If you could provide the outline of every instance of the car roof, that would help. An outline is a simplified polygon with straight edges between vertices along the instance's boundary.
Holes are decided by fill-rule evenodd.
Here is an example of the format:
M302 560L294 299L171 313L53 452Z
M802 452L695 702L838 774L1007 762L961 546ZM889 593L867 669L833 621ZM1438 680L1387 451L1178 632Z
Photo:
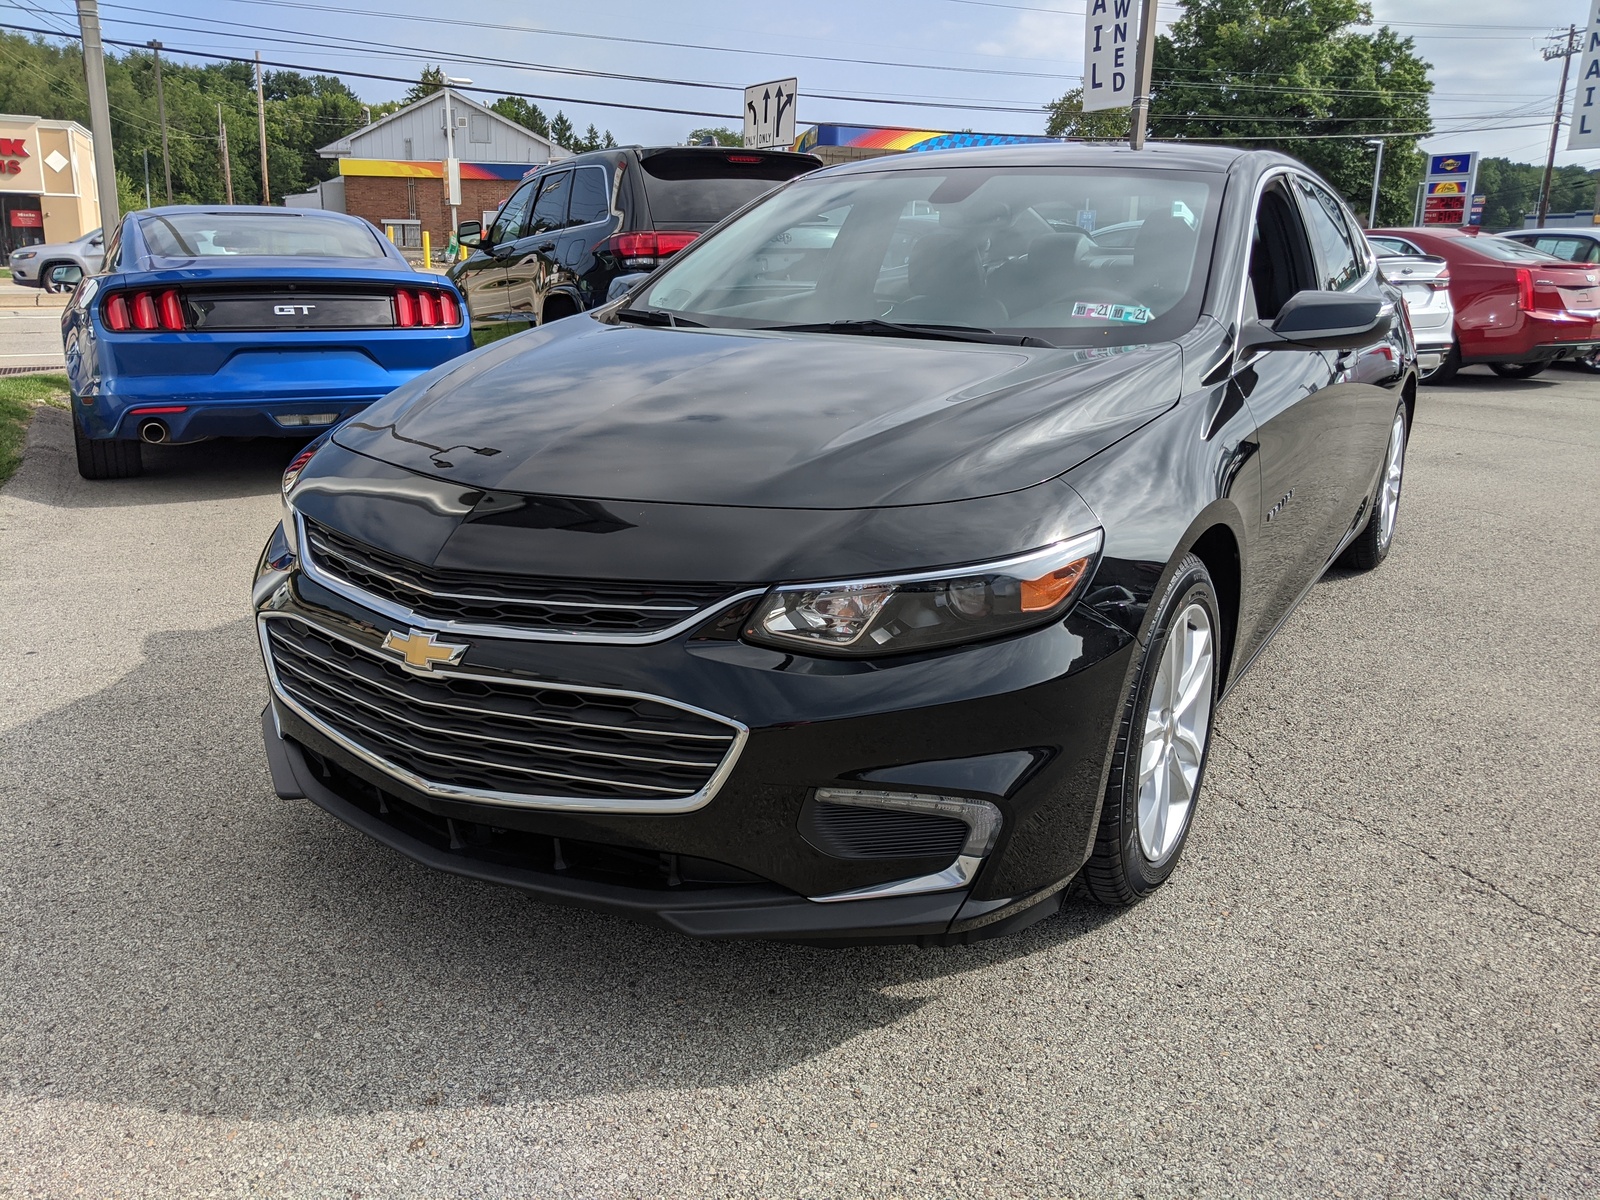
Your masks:
M238 214L288 216L335 221L364 225L368 223L361 217L320 209L305 209L258 205L164 205L134 211L126 215L133 217L157 216L166 217L195 214L204 215L234 215Z
M856 173L973 166L1073 166L1225 172L1246 156L1307 168L1283 155L1218 146L1151 143L1137 152L1124 144L1063 141L1004 146L969 147L882 156L827 168L829 174Z
M1550 236L1574 236L1600 242L1600 231L1587 228L1553 227L1531 229L1513 230L1498 235L1513 238L1534 238Z

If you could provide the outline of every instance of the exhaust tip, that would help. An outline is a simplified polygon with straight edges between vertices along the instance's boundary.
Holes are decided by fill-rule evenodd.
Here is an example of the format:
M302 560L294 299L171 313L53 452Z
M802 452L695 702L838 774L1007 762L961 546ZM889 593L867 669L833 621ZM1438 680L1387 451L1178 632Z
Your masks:
M138 430L138 435L141 441L150 444L158 444L166 442L169 436L169 432L165 424L159 420L151 419L140 423Z

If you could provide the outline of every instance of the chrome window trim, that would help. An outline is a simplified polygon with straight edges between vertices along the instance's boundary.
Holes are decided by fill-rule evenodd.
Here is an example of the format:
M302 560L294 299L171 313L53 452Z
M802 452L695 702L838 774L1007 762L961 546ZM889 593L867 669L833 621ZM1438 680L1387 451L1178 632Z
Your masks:
M315 562L307 537L303 516L296 510L295 520L300 568L315 583L389 619L416 628L458 636L516 640L618 645L652 644L671 640L736 603L764 594L770 589L764 586L739 591L708 607L696 610L683 619L663 629L639 633L591 633L573 630L537 630L508 625L491 625L435 619L373 594L337 576L327 574ZM494 598L495 604L504 602L503 598Z
M690 796L650 801L645 799L529 795L438 784L392 762L338 732L292 697L281 684L268 639L268 623L277 619L296 622L326 637L334 638L379 661L384 661L370 646L295 613L263 612L257 616L258 637L275 703L280 704L362 762L421 793L441 799L537 811L548 810L607 813L654 814L680 814L695 811L709 803L726 783L749 737L748 727L732 718L665 697L628 690L574 685L527 679L470 670L434 668L429 674L442 677L470 679L499 685L644 700L685 711L728 727L733 734L721 762L706 783Z

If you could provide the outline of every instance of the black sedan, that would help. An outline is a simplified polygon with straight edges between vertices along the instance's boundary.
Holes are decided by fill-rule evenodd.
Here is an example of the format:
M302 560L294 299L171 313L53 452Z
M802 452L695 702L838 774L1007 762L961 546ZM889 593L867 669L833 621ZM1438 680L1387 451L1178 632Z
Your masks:
M1172 874L1198 809L1215 707L1330 563L1372 569L1391 551L1417 378L1405 311L1340 199L1301 165L1275 154L1164 147L1138 151L1058 145L876 159L800 177L733 216L618 303L482 349L419 378L308 448L284 477L285 517L261 558L253 596L272 695L262 723L275 784L425 864L705 936L829 941L962 939L1012 930L1055 911L1074 879L1107 904L1136 901ZM1093 228L1133 222L1136 235L1101 246Z

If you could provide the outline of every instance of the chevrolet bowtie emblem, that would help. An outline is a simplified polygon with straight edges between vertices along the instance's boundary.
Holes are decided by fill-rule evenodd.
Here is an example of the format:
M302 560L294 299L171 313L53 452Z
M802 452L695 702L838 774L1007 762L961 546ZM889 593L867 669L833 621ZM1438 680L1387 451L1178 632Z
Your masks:
M391 630L382 643L384 649L400 655L408 666L423 671L431 671L435 664L455 665L459 661L469 647L464 644L440 643L432 633L410 630L405 636Z

